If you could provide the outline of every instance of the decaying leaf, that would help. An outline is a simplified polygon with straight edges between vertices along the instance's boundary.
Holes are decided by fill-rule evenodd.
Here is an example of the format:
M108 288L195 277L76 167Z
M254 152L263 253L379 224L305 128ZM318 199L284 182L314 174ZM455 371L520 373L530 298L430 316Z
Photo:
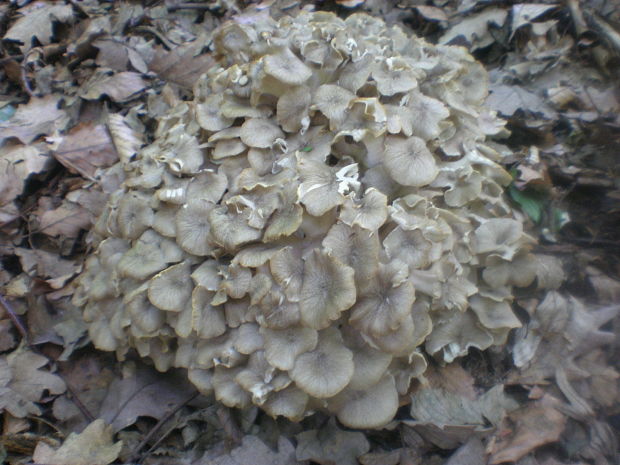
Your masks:
M272 450L262 441L257 437L252 435L248 435L243 437L241 445L233 450L229 454L213 459L200 460L194 464L197 465L295 465L299 463L295 456L295 449L289 440L281 436L278 442L278 448L277 452Z
M47 152L39 145L23 145L5 144L0 149L0 206L6 205L12 202L17 196L21 195L24 187L24 183L30 175L44 171L51 166L51 158Z
M54 394L60 394L66 390L65 383L57 376L41 369L48 363L48 359L31 351L23 346L8 355L0 358L0 410L6 410L16 417L22 418L30 414L38 415L42 413L35 403L39 401L44 391Z
M553 407L539 403L533 403L514 411L508 415L506 422L512 433L503 437L495 443L489 463L497 464L516 461L531 451L542 445L557 441L565 427L566 417Z
M558 117L556 111L547 104L544 99L535 93L519 86L514 86L497 83L491 83L489 91L490 93L486 102L489 107L507 117L514 115L519 110L535 114L539 114L548 119L554 119Z
M80 434L72 433L65 441L59 449L55 450L44 442L39 442L33 456L33 460L38 463L44 463L50 465L107 465L115 461L119 456L122 446L122 440L113 444L113 431L111 426L105 424L103 420L97 419L88 426Z
M507 10L500 8L488 8L470 17L461 19L446 32L439 40L440 43L445 44L449 43L461 35L471 45L471 49L474 50L488 46L494 42L494 38L489 32L490 23L496 26L502 26L506 20L508 14Z
M104 71L100 71L96 73L82 86L81 97L88 100L95 100L100 98L105 95L116 102L124 102L133 98L147 87L146 81L137 73L128 71L117 73L109 73Z
M204 44L200 41L196 41L185 45L179 46L170 51L166 51L162 48L156 48L154 58L149 64L149 69L154 72L161 78L179 85L186 88L191 88L200 76L208 70L215 62L210 54L201 54L199 53Z
M133 424L139 416L143 416L160 419L170 410L174 408L187 399L192 390L187 384L179 379L172 373L162 374L151 368L140 366L129 370L124 379L115 381L111 384L106 397L101 406L100 417L109 422L115 432Z
M48 282L52 288L57 289L61 288L76 272L79 267L74 262L60 258L57 254L50 253L40 249L35 250L23 248L17 248L14 252L20 258L20 262L25 273L29 274L29 276L44 279Z
M48 135L54 132L55 129L63 129L67 122L67 116L65 111L59 108L60 102L63 100L61 95L52 94L42 97L32 97L28 103L19 105L13 116L8 120L0 124L0 142L12 137L18 138L23 144L29 144L41 135Z
M310 430L302 432L296 436L298 443L296 454L298 460L311 460L322 465L357 465L357 458L368 451L371 447L363 433L346 431L339 429L336 425L335 420L331 419L326 427L319 430Z
M42 44L49 44L53 36L53 28L54 22L60 22L69 23L74 18L71 5L66 4L59 2L49 2L37 1L19 10L22 15L10 28L5 34L4 39L20 42L22 51L26 51L30 49L32 45L32 39L35 38Z
M76 172L87 179L94 179L97 169L110 166L118 160L118 156L115 149L110 136L104 125L89 122L77 125L61 138L56 149L52 152L55 158L72 172Z
M88 230L92 224L92 214L82 207L72 202L65 201L58 208L44 211L39 218L40 223L39 227L39 231L50 236L60 236L64 238L76 238L82 230Z

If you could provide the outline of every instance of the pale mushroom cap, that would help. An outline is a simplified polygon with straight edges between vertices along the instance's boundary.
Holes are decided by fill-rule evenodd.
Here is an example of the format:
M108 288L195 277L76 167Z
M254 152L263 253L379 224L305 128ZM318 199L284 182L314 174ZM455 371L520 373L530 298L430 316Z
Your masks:
M323 329L329 326L331 321L338 319L343 311L351 307L355 303L356 294L353 269L334 258L325 252L315 250L305 259L303 271L303 280L300 292L300 310L303 324L313 329Z
M284 137L284 134L275 122L262 118L252 118L247 120L241 125L240 137L242 142L249 147L266 148L270 147L275 143L276 139Z
M312 70L306 65L292 52L287 48L276 54L268 55L264 58L264 72L269 75L284 83L292 85L298 85L302 84L309 79L312 74Z
M414 136L407 138L396 136L387 136L385 144L385 155L384 166L391 177L397 182L403 185L418 187L428 185L434 180L438 173L438 169L434 157L428 149L425 142L421 139Z
M190 276L190 270L188 264L182 263L177 265L172 266L157 274L149 283L148 297L152 304L162 310L176 312L183 310L188 303L192 292L193 287Z
M265 328L260 328L265 342L265 355L270 364L279 369L288 371L292 369L298 355L315 349L318 339L318 334L316 330L310 328L298 327L293 327L281 330L276 330Z
M389 375L383 378L375 385L363 390L347 390L341 393L333 402L340 406L337 409L337 416L340 422L349 427L358 429L381 428L391 421L394 417L398 408L398 393L396 389L393 376Z
M328 328L320 334L319 341L315 350L301 354L297 357L293 369L289 372L291 377L298 387L307 393L317 398L325 398L332 397L346 387L352 377L354 369L353 358L353 353L343 345L340 333L334 328Z
M215 207L212 203L200 200L191 201L179 209L176 215L176 236L177 242L181 248L190 253L201 256L207 255L212 247L209 241L209 237L211 227L208 220L208 214Z

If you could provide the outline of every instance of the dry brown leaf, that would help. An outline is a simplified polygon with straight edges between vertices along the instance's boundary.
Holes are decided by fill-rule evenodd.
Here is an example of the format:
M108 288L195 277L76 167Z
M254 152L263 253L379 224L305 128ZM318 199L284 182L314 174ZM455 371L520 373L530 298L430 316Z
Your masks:
M488 30L491 23L497 26L502 26L506 20L508 14L508 10L497 8L488 8L463 19L459 18L458 22L451 27L438 41L442 44L447 44L460 36L464 38L470 46L471 50L482 48L492 44L495 40Z
M213 459L207 458L199 461L194 465L295 465L299 463L295 456L295 449L289 440L281 436L278 441L278 448L277 452L272 450L256 436L250 435L243 437L241 446L234 449L229 454Z
M149 69L157 74L160 78L178 85L187 89L191 89L198 78L210 68L215 62L211 56L207 54L198 54L203 45L199 40L186 45L182 45L175 48L173 50L167 51L161 47L156 48L155 56L149 64Z
M17 248L13 251L19 258L23 269L25 273L34 278L39 278L45 280L53 289L60 289L77 271L79 267L74 262L60 258L57 253L52 253L41 250L35 250L23 248Z
M169 372L165 374L156 372L154 368L143 366L133 367L128 364L125 379L114 381L110 386L108 393L101 406L99 416L110 423L115 432L135 423L139 416L145 416L160 419L172 409L183 403L193 391L193 387L191 387L184 376L178 376Z
M107 465L115 461L119 456L122 446L122 440L113 444L113 435L112 428L101 419L97 419L89 425L79 434L72 433L65 441L59 449L55 450L44 442L39 442L33 456L33 460L38 463L44 463L50 465Z
M71 357L70 361L59 364L59 370L63 377L71 388L72 392L92 415L96 415L99 411L103 401L113 381L118 380L118 376L114 372L109 358L100 353L88 352ZM78 430L84 428L88 422L82 413L71 399L64 395L55 399L53 407L53 415L62 422L64 427L69 430Z
M116 102L124 102L134 98L148 86L139 73L131 72L110 73L103 71L95 73L82 87L80 94L81 97L87 100L95 100L100 98L105 95Z
M53 210L45 211L39 218L39 231L49 236L55 237L60 236L64 238L77 238L81 230L89 230L92 223L92 216L88 211L80 206L64 200L61 206Z
M97 169L110 166L118 161L118 157L109 133L104 125L89 122L80 124L71 129L68 134L64 135L57 145L57 147L53 154L55 158L72 172L77 173L88 179L92 180L95 176Z
M72 7L61 2L51 2L37 1L19 10L19 12L22 16L15 22L5 34L4 39L20 42L24 45L20 47L23 52L29 50L32 44L32 39L36 37L39 42L44 45L49 44L52 39L54 22L71 23L74 17Z
M537 94L517 85L508 85L501 83L490 83L489 93L486 104L493 110L497 111L503 115L509 117L515 114L520 109L528 113L539 114L548 119L557 119L557 113L547 104L543 98L538 96Z
M453 454L449 458L444 465L465 465L482 464L486 463L486 455L485 448L481 440L476 437L472 437Z
M397 449L387 452L374 452L365 454L359 457L359 462L363 465L398 465L401 461L401 449Z
M472 376L457 363L453 363L442 367L438 367L430 366L425 373L425 376L428 380L431 387L438 389L445 389L445 390L471 400L475 399L478 396L474 387L475 381Z
M41 414L40 408L34 403L40 401L43 392L47 390L51 394L62 394L66 388L65 383L57 376L42 369L50 361L41 355L36 354L22 345L13 352L0 358L0 410L6 410L16 417L22 418L29 414Z
M543 445L557 441L564 430L566 422L566 417L555 409L540 402L536 402L514 411L508 415L506 423L512 425L509 430L500 432L500 439L494 444L489 463L493 465L508 462L516 461L530 452Z
M339 429L336 425L333 419L329 421L326 427L319 430L311 430L302 432L296 436L298 444L296 454L298 460L311 460L322 465L357 465L357 458L363 454L367 453L370 448L368 441L362 433L346 431Z
M0 148L0 207L10 203L18 196L22 194L25 180L32 174L44 171L50 167L53 162L47 152L43 151L39 145L20 145L6 144Z
M1 142L11 137L15 137L25 144L29 144L41 135L50 135L57 129L62 129L67 124L68 118L65 111L59 108L59 104L63 96L51 94L44 97L32 97L27 104L19 105L13 117L7 121L0 124L0 142Z

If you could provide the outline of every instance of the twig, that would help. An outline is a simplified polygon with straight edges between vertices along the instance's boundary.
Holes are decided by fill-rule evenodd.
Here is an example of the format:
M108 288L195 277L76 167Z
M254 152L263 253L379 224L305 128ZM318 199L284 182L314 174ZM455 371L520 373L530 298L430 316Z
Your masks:
M592 23L594 29L601 35L606 39L609 44L616 52L620 54L620 33L613 28L607 21L595 12L592 13L586 12L586 17L588 22Z
M565 0L573 21L577 35L580 36L588 32L589 28L584 18L581 8L579 0ZM592 48L592 53L596 62L604 73L606 70L605 66L606 62L605 52L604 49L599 46L596 46Z
M7 300L0 294L0 304L5 310L9 316L9 317L18 331L26 342L29 340L27 331L25 327Z
M168 411L146 435L143 439L133 451L128 462L134 462L138 463L144 458L139 456L140 450L142 450L151 439L173 415L199 395L198 390L174 408ZM166 434L157 440L153 447L160 443L166 436ZM152 448L144 454L145 456Z
M82 403L78 396L75 392L72 387L65 378L63 374L58 370L56 374L63 380L66 386L67 390L71 396L70 400L73 402L75 406L79 409L82 414L89 422L94 422L95 418L90 412L86 406Z

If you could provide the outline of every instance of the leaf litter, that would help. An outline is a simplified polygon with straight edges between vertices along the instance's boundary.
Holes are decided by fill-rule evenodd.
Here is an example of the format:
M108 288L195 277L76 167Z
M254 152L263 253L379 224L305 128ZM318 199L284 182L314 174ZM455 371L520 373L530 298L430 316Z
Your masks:
M109 195L123 179L115 164L119 157L131 158L148 137L154 119L168 107L164 99L181 99L190 94L193 84L214 62L209 52L209 33L223 20L250 21L259 15L283 16L314 5L292 0L188 2L153 2L146 6L90 1L80 2L34 1L0 6L0 17L7 21L0 66L0 164L0 286L9 306L0 313L0 399L7 429L2 441L8 464L30 457L38 463L109 464L137 456L145 463L229 464L358 463L514 463L549 465L615 462L618 452L613 423L620 414L618 322L620 198L615 154L620 146L620 99L617 86L609 79L617 70L619 9L604 1L528 2L489 5L481 1L373 1L321 2L316 8L331 8L344 16L362 10L409 27L433 42L462 44L486 65L491 77L487 106L508 120L509 137L496 141L514 149L514 180L509 194L530 222L544 265L535 285L516 298L525 325L514 333L513 353L470 354L463 361L429 371L427 385L419 384L408 393L415 401L385 433L348 431L327 419L288 424L233 412L225 430L208 397L185 404L192 388L171 374L161 375L131 357L119 363L94 352L71 299L73 279L89 246L87 234ZM29 324L25 336L16 325L16 318ZM15 447L13 439L30 440L28 448Z

